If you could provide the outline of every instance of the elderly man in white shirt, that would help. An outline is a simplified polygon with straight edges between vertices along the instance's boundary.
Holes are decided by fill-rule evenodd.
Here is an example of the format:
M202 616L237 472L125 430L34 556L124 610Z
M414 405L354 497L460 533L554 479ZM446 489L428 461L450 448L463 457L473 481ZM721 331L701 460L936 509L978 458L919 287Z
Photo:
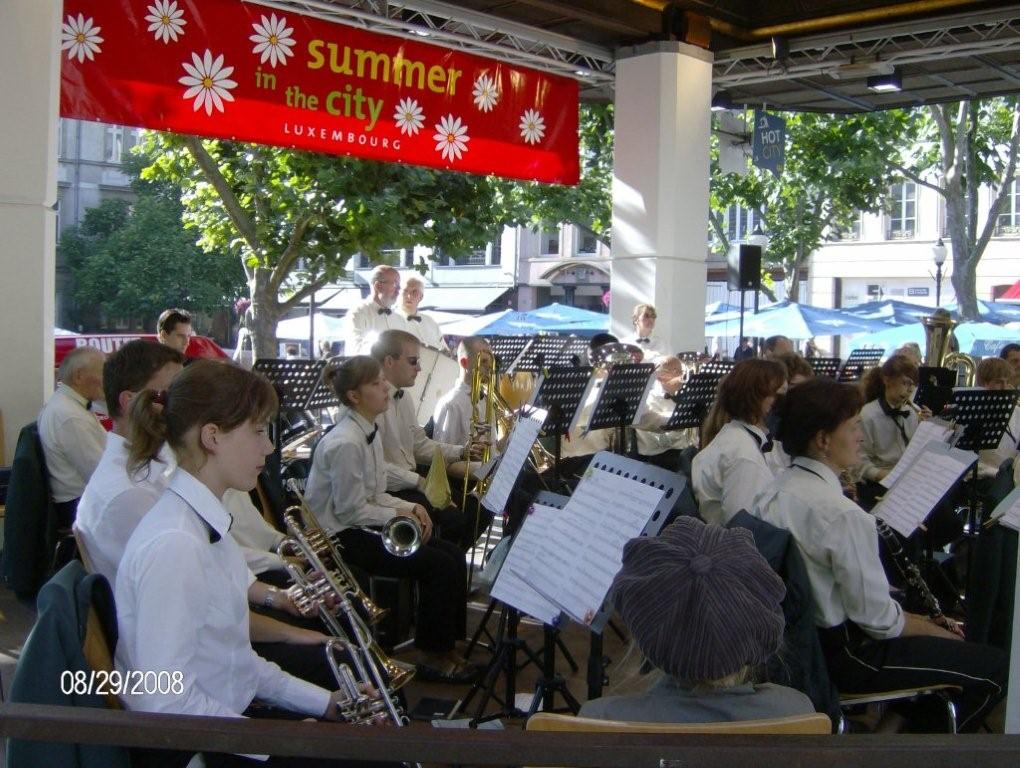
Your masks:
M456 445L464 445L471 438L470 425L472 416L471 387L470 379L479 351L490 351L489 343L482 337L473 336L462 339L458 347L457 356L460 369L456 385L437 402L433 415L434 427L433 436L435 440ZM484 403L480 402L474 405L475 418L478 423L484 422Z
M65 528L73 521L78 501L88 481L102 457L107 438L105 430L91 411L91 402L103 400L103 373L104 353L92 347L80 347L67 354L58 371L59 383L56 390L39 414L38 429L44 452L52 497L57 506L60 523Z
M456 504L463 496L463 485L468 468L464 461L479 458L482 448L480 443L451 444L430 439L416 420L413 404L404 396L406 388L413 386L420 369L418 357L420 344L412 334L401 331L385 331L373 347L372 355L380 364L389 389L390 399L388 408L379 419L381 440L386 462L387 491L424 506L440 529L440 537L467 550L491 522L492 514L480 506L477 499L470 497L465 509L461 510L452 505L442 509L434 508L424 496L425 477L418 473L418 467L431 465L436 449L443 456L451 476L451 492Z
M347 357L362 354L369 355L372 346L378 338L379 334L386 330L407 330L407 321L393 309L400 294L400 274L395 268L387 265L378 265L370 274L371 294L369 298L350 310L345 319L346 325L344 353Z
M418 307L424 296L424 283L419 277L411 276L404 281L398 312L405 321L406 325L405 329L417 337L422 344L434 348L443 350L447 349L442 333L437 322L431 317L419 311Z

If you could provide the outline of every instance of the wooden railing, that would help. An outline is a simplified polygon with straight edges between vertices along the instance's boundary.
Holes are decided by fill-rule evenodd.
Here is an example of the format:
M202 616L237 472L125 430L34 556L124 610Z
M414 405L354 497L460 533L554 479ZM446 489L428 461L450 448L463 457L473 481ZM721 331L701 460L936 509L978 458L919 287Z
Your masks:
M199 717L21 704L0 704L0 736L51 742L137 746L199 751L250 753L373 761L418 761L430 764L506 766L567 766L581 768L659 768L666 765L687 768L906 768L974 765L983 768L1020 765L1020 736L971 735L882 736L874 735L828 736L767 736L572 734L524 732L514 728L502 731L473 731L417 728L359 727L325 723Z

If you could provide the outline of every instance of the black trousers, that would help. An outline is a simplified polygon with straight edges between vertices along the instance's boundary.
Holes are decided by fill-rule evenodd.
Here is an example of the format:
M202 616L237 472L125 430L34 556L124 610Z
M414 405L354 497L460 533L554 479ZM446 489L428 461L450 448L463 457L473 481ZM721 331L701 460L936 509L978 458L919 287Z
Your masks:
M352 528L339 533L336 537L343 549L343 556L346 561L376 575L413 579L419 586L418 612L415 629L415 646L421 650L440 653L452 650L456 640L466 637L466 563L462 550L449 542L433 538L408 557L396 557L385 550L379 536L367 531Z
M958 728L960 732L973 732L1006 693L1009 662L1007 654L991 646L932 637L901 637L884 640L873 640L855 625L848 622L836 627L818 630L830 678L841 692L882 692L927 685L948 684L960 686L963 690L955 699L958 712Z
M463 481L450 477L451 494L454 505L443 509L437 509L430 504L424 493L416 490L405 490L390 494L403 500L423 506L427 511L440 539L452 543L464 552L471 548L489 526L494 515L482 506L474 496L469 495L463 511L460 506L463 495Z

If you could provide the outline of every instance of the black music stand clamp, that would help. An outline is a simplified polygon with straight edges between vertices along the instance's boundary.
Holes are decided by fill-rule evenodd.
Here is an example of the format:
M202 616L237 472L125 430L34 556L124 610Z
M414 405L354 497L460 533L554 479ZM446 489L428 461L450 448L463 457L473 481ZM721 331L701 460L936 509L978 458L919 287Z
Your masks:
M687 482L683 475L634 459L605 451L597 453L592 459L589 468L603 470L616 475L622 475L663 490L663 496L639 536L657 536L661 530ZM604 686L608 683L605 674L606 658L603 654L603 644L602 631L610 622L612 603L610 594L589 625L591 631L587 678L589 700L600 697Z
M1017 391L1009 390L968 389L956 389L946 409L946 416L958 425L963 427L963 431L953 447L976 452L997 448L1008 426L1017 398ZM975 461L971 474L970 507L968 514L968 528L972 537L980 530L978 516L978 472L979 462Z
M620 363L612 366L601 388L586 429L617 428L619 437L617 448L618 452L626 454L626 429L635 423L639 413L646 400L649 388L653 385L652 375L655 367L652 363Z

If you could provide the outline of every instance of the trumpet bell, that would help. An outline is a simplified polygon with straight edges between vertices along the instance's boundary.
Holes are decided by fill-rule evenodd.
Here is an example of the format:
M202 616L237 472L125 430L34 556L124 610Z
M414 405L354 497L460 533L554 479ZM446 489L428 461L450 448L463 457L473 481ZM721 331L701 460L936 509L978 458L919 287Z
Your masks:
M385 524L380 534L384 548L392 555L398 557L407 557L413 554L420 548L422 541L422 532L419 523L413 518L398 516L393 518Z
M602 345L593 350L590 356L593 366L614 365L624 363L641 363L645 354L641 347L633 344L616 342Z
M535 386L535 377L531 372L517 371L512 375L504 374L500 377L498 385L498 392L509 411L516 411L529 401Z
M388 656L376 642L372 641L369 649L376 661L387 677L391 689L395 691L400 689L413 679L416 671L414 665L398 661Z

